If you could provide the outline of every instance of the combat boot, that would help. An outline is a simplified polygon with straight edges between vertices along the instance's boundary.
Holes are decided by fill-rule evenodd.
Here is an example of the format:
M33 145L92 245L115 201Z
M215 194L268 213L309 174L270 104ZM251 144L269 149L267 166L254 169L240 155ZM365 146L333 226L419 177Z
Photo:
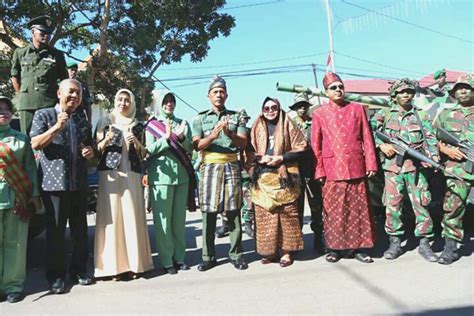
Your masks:
M438 260L438 263L446 265L448 265L459 259L459 255L457 252L457 241L453 239L449 238L445 238L445 247Z
M384 253L384 258L390 260L396 259L397 258L401 255L402 251L401 246L401 240L399 236L391 235L390 234L390 239L389 237L390 243L389 247Z
M437 262L438 260L437 256L436 255L432 250L430 246L429 241L427 237L422 237L420 240L418 251L421 256L426 260L430 262Z

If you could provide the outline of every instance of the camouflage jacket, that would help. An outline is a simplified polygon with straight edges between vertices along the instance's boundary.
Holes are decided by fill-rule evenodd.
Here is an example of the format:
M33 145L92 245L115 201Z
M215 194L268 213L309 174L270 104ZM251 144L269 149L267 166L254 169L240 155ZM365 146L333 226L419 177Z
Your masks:
M308 180L313 179L314 175L315 167L316 163L315 156L311 148L309 148L303 155L298 164L300 173L302 175L302 179ZM309 143L311 142L311 133L312 119L304 120L300 117L297 114L292 120L295 124L303 133L306 141Z
M423 137L421 129L415 114L415 108L405 112L399 105L392 104L391 108L383 109L379 110L370 121L371 126L374 131L379 131L393 138L396 138L406 143L412 148L419 149L421 152L429 157L434 155L438 156L437 143L434 131L427 114L419 110L416 110L421 121L423 130L425 134L428 148L423 141ZM396 161L396 156L389 158L383 156L383 170L398 173L415 172L420 163L407 157L405 157L402 167L397 166ZM375 136L375 143L378 148L383 142Z
M474 106L467 107L463 107L459 104L457 104L453 107L442 111L435 122L435 128L441 127L458 138L463 141L467 141L472 147L474 144ZM445 166L448 171L468 180L474 180L474 174L471 174L465 171L462 166L462 162L450 160L449 158L443 157L445 161Z

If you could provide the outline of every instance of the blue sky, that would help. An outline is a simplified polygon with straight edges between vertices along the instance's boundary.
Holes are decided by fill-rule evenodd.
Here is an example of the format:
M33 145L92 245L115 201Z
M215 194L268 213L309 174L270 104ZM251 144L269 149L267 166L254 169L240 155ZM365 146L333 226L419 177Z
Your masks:
M323 0L289 0L283 1L259 0L229 0L224 11L236 17L236 26L229 37L218 39L210 43L211 48L207 57L202 63L190 63L186 57L179 63L163 66L156 72L156 76L181 98L200 111L210 108L207 98L207 86L212 75L245 70L301 65L293 68L292 72L251 76L227 78L228 94L227 107L233 109L245 108L253 119L258 114L262 102L267 95L279 98L286 109L292 103L293 94L277 92L275 86L276 82L295 83L314 86L315 82L311 67L312 63L325 65L329 48L325 4ZM429 0L379 1L331 0L333 19L336 70L340 72L353 73L365 76L396 78L406 76L417 79L440 68L469 71L474 70L473 31L474 1L469 0ZM176 115L191 121L196 112L178 100ZM209 74L203 79L171 81L166 80ZM395 16L405 21L401 23L380 14ZM343 2L354 4L376 12L371 12ZM317 75L320 83L324 72L324 68ZM423 29L423 27L442 33L437 33ZM449 36L460 37L460 41ZM347 79L356 77L343 75ZM157 82L156 88L163 87Z

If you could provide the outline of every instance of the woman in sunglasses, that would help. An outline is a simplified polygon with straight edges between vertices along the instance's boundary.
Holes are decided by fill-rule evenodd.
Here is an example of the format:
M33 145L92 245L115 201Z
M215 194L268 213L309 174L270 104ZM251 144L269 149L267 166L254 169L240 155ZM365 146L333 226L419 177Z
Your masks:
M254 151L249 156L250 169L249 173L252 180L252 200L255 205L256 232L256 244L257 252L264 258L260 261L265 264L279 261L281 267L286 267L292 264L293 260L291 256L292 251L302 250L304 246L299 221L297 202L300 193L300 177L297 162L307 147L307 143L303 134L281 108L278 99L267 97L264 101L262 108L262 114L258 117L251 130L251 143ZM279 250L282 254L279 259Z
M347 255L365 263L373 262L372 258L365 253L363 249L374 247L374 231L370 209L367 189L366 178L375 175L377 168L374 143L364 107L357 103L344 101L345 92L344 85L340 77L333 73L327 73L322 81L330 102L313 111L311 144L317 161L315 176L323 185L323 214L324 234L327 248L331 250L326 257L327 262L337 262L346 251Z

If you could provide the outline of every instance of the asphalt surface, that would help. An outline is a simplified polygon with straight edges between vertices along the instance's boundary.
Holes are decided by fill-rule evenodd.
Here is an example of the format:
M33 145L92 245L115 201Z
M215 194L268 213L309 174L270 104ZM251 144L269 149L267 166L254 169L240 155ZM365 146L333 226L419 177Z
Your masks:
M470 226L460 250L462 257L458 262L448 266L426 262L417 254L416 243L411 233L404 245L405 252L398 260L388 261L381 257L389 242L383 232L382 219L377 219L378 241L372 252L376 262L366 265L353 259L344 259L337 263L329 263L311 248L313 236L308 224L304 225L305 250L296 255L294 265L283 269L277 264L261 265L259 256L254 252L254 241L244 235L245 258L249 261L249 270L237 271L228 261L227 254L229 247L228 237L217 240L218 266L206 272L199 272L196 268L200 261L201 249L201 212L187 214L187 262L192 268L174 275L166 275L159 267L154 240L153 224L150 214L148 220L155 269L137 280L123 281L101 281L89 286L73 286L68 282L66 294L54 295L49 293L43 267L45 244L44 233L31 241L28 252L28 274L26 284L26 298L21 302L14 304L0 302L0 315L21 315L25 314L44 315L101 315L105 314L124 315L151 314L263 315L291 315L295 314L318 315L474 315L473 250L474 246L473 221L474 213L471 208L466 220ZM89 215L90 273L93 271L92 259L95 215ZM432 247L439 254L443 246L441 238L437 238Z

